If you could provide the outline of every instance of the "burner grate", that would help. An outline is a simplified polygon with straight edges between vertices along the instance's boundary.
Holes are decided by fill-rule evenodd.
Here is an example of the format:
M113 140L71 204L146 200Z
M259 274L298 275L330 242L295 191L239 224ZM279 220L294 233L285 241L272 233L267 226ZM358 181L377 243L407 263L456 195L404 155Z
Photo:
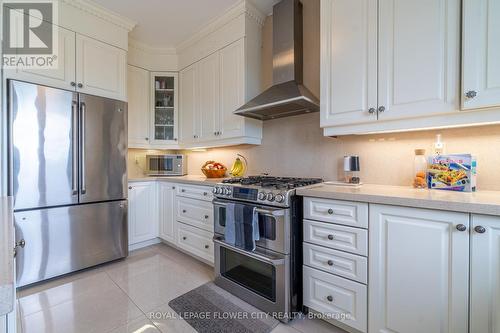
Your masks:
M263 187L273 187L277 189L292 189L305 186L323 182L323 180L319 178L306 178L284 177L260 176L251 176L243 178L235 178L224 180L223 183L234 184L249 185L253 185Z

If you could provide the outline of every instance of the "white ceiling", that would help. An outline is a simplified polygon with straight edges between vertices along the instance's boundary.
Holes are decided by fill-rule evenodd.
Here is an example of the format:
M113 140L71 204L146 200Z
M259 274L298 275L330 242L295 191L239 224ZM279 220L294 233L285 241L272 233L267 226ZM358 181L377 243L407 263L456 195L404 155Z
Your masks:
M242 0L93 0L98 4L117 13L127 17L138 23L130 35L133 39L152 47L170 48L175 47L193 35L211 21ZM251 0L263 13L268 14L272 13L272 5L280 0Z

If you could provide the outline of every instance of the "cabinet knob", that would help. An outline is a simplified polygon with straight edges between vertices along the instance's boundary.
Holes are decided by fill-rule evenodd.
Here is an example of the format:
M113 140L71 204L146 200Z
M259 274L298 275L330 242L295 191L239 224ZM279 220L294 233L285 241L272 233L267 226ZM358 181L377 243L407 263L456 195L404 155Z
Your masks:
M129 186L128 189L131 190L132 188L132 186Z
M371 114L375 114L376 113L376 109L374 108L369 108L368 113Z
M472 90L469 91L468 90L465 94L465 97L468 99L472 99L476 97L477 96L477 92Z
M185 189L182 189L181 192L185 192Z
M205 249L209 249L209 245L205 245Z
M75 88L76 84L75 82L71 82L70 84L73 88L74 86Z
M327 263L329 266L333 266L333 261L332 260L328 260Z
M177 188L174 186L171 188L174 190Z
M328 214L332 215L334 213L333 209L328 209L327 213L328 211Z
M185 236L181 238L184 240L186 240L188 238Z
M385 106L381 106L378 108L378 112L380 113L382 113L386 110Z
M179 139L175 138L174 137L174 141L177 141Z
M77 87L79 88L83 88L83 84L82 83L78 83Z
M207 219L209 218L209 215L205 215L204 218Z
M333 300L333 298L330 294L328 297L327 295L327 300L330 302L334 301Z
M144 139L147 141L149 141L149 138L147 137Z
M186 210L182 210L182 213L186 213L187 211Z
M204 192L203 195L206 196L209 194L206 192Z
M486 232L486 229L482 226L476 226L474 229L476 232L481 234Z
M462 232L467 230L467 227L463 224L458 224L456 227L457 230Z
M333 240L334 238L335 237L331 234L326 237L330 240Z

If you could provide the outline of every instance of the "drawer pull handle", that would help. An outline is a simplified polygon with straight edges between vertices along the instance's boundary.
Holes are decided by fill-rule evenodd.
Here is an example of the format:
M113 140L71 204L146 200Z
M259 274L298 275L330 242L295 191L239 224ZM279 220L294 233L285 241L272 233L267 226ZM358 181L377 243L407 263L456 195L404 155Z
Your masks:
M182 210L182 213L186 213L187 211L186 210Z
M184 189L182 189L181 192L186 192L186 190Z
M334 235L331 234L326 237L330 240L333 240L334 239Z
M207 219L209 218L209 215L205 215L204 218Z
M209 249L209 245L205 245L205 249Z
M333 209L329 208L331 209L328 209L328 214L332 215L334 213Z
M334 264L332 260L328 260L327 263L329 266L333 266L333 264Z
M184 240L186 240L188 238L185 236L181 238Z
M327 295L327 299L329 302L333 302L333 298L330 294L328 297Z

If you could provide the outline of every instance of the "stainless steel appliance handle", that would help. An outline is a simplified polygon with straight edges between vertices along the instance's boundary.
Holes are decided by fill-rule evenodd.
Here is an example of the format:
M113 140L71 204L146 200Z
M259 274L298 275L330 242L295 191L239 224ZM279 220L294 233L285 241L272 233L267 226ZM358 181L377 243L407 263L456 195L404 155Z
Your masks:
M85 172L86 174L85 165L85 134L86 128L85 124L86 112L86 104L82 101L80 106L81 110L81 118L80 127L81 125L80 132L80 142L81 164L81 194L86 194L86 179Z
M263 255L253 252L244 250L229 244L223 241L221 237L214 236L212 241L216 244L218 244L223 247L231 250L240 254L250 257L259 261L267 263L274 266L283 265L285 264L285 259L283 258L279 258L281 259L267 257Z
M78 111L77 107L78 105L77 101L73 101L72 104L72 195L78 195Z
M275 218L275 217L279 216L283 216L284 214L285 209L267 209L256 207L255 210L259 214ZM213 202L214 206L225 207L227 207L227 203L215 200Z

